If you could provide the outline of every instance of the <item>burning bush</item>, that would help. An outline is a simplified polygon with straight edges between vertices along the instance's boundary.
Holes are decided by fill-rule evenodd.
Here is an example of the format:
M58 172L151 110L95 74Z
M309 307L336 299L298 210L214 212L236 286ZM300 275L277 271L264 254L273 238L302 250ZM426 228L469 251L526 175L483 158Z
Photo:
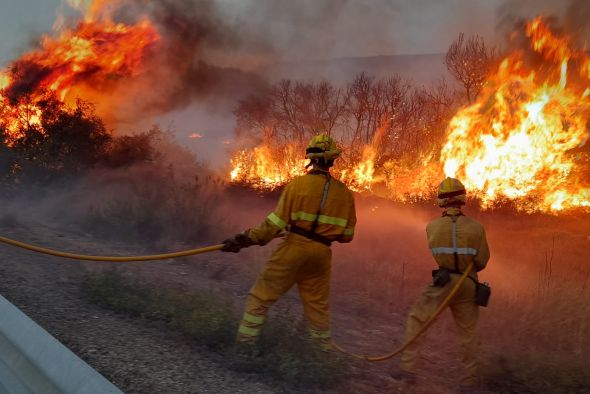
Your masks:
M396 172L394 181L390 174L401 163L410 163L410 168L423 167L425 158L430 157L442 139L443 124L448 120L454 105L452 94L443 82L431 90L413 88L409 83L396 76L378 80L361 73L344 88L339 88L326 81L318 83L308 83L285 80L276 84L263 94L251 97L241 102L235 112L237 119L237 135L258 147L238 151L232 161L232 180L261 188L274 188L304 172L304 150L309 139L320 130L336 137L344 149L342 157L336 162L335 173L353 189L359 191L370 190L378 183L403 182L403 176L413 171ZM386 196L398 199L406 199L404 195L411 191L391 187Z
M89 104L79 100L74 107L65 106L52 95L47 95L45 99L37 102L36 107L37 121L33 122L29 120L23 123L18 130L18 138L7 138L8 130L4 127L0 127L0 134L5 137L3 145L2 166L5 170L3 179L8 182L16 181L21 182L31 181L38 182L47 182L56 178L78 173L95 165L105 156L112 139L101 120L94 114L93 107ZM30 114L22 113L20 119L25 119Z
M590 107L590 58L585 50L574 48L574 39L550 27L548 20L537 18L520 26L519 34L513 34L515 48L499 57L477 37L465 40L462 34L451 46L445 60L448 69L465 90L467 106L457 109L462 101L443 84L430 90L414 88L397 77L377 80L362 74L344 88L337 88L324 81L320 84L282 81L261 96L244 101L237 109L238 136L250 135L257 147L237 152L233 160L232 180L264 188L274 188L302 172L304 142L319 129L337 138L345 149L334 174L356 191L384 188L386 197L403 201L421 199L444 175L460 178L484 208L493 208L498 201L511 201L518 210L531 213L536 211L551 212L590 207L590 185L587 180ZM290 163L286 168L276 163Z
M0 164L4 170L3 175L4 182L15 182L26 185L33 184L47 184L58 179L70 177L96 167L109 167L114 168L128 166L139 163L154 161L158 155L154 142L162 137L162 132L156 127L144 133L114 137L106 128L103 121L96 115L92 104L79 100L74 107L65 105L52 94L48 94L45 99L36 103L36 122L23 122L19 129L13 129L13 138L7 138L8 131L0 126L0 137L6 137L0 145L2 152ZM19 117L25 119L26 113Z

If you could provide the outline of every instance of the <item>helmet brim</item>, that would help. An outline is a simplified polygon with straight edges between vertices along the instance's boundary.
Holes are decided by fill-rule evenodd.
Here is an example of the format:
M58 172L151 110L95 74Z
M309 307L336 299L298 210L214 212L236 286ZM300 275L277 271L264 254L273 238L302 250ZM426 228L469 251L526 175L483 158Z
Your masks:
M338 149L334 149L336 150L331 150L323 152L313 153L307 153L306 156L309 159L319 159L321 158L327 160L333 160L339 157L341 153L342 152Z

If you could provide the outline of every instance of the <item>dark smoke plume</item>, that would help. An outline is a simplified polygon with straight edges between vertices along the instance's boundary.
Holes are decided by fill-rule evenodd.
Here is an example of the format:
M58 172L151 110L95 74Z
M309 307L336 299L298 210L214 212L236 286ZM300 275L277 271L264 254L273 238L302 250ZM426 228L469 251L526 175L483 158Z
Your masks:
M209 105L226 105L265 87L265 82L257 75L248 71L213 63L206 54L212 49L223 52L231 52L237 50L241 44L238 33L224 24L214 1L164 0L155 1L132 1L115 13L115 20L131 23L146 15L157 26L162 40L157 44L152 57L145 66L147 73L139 80L119 88L120 95L131 94L142 99L121 103L125 111L119 111L118 117L120 121L126 118L134 118L139 114L150 113L154 115L183 107L195 100L206 100Z
M580 45L582 45L590 40L590 26L588 26L588 20L590 17L590 2L583 0L568 0L560 2L556 2L552 0L506 0L498 7L496 16L497 22L496 24L499 31L506 35L512 32L515 24L524 19L529 19L539 15L543 15L554 19L556 25L578 40Z
M17 61L10 68L9 72L14 82L5 90L4 94L12 105L16 105L22 97L27 95L37 90L42 80L52 72L48 69L36 63L27 61Z

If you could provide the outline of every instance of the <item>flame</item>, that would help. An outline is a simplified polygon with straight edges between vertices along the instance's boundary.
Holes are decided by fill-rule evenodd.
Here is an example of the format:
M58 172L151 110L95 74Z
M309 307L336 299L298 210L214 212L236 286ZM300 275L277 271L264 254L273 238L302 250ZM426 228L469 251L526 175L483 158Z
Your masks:
M232 168L230 175L231 181L237 183L244 183L256 189L265 190L273 190L297 176L305 174L305 159L301 159L300 149L292 143L278 149L272 149L267 146L256 147L250 150L246 149L238 151L231 162Z
M590 206L590 154L584 145L589 138L588 125L590 114L590 58L585 51L575 49L569 36L555 35L540 16L529 22L524 31L529 43L529 47L515 50L508 54L489 77L475 103L459 110L449 123L446 141L439 152L427 152L411 160L404 158L383 161L382 141L387 124L383 124L376 132L372 142L358 147L351 144L348 151L360 151L359 158L349 157L345 148L343 158L338 160L333 173L353 190L371 192L399 201L410 202L432 197L437 185L444 175L461 178L472 196L478 198L484 209L494 207L496 203L508 200L519 210L530 212L558 212L570 209ZM271 154L277 150L267 141L262 146L249 150L240 150L232 160L231 181L250 184L258 188L275 188L303 172L302 153L305 147L291 147L286 154Z
M384 123L376 132L371 142L360 146L360 156L355 160L345 156L337 161L332 173L334 177L346 184L352 191L370 193L394 200L405 202L413 202L431 197L434 186L440 179L442 172L439 164L434 162L432 152L416 160L388 160L380 162L383 141L388 124ZM305 146L293 143L280 147L274 147L268 142L251 149L243 149L236 152L231 160L230 182L243 184L258 190L273 190L285 184L295 177L305 174L308 160L304 158Z
M336 165L332 172L334 177L346 184L352 191L370 193L401 202L414 202L431 197L435 189L434 185L439 182L442 175L442 171L439 164L434 161L432 153L411 162L407 160L388 160L377 166L379 151L374 142L362 146L360 158L347 164L346 158L336 161ZM305 148L294 144L290 144L280 148L272 147L269 143L250 149L243 149L236 152L231 160L230 180L234 183L244 184L258 190L273 190L282 186L295 177L306 173L305 165L309 162L304 157Z
M363 147L361 160L350 168L345 168L340 171L339 176L342 182L348 185L350 189L358 192L367 191L371 191L373 184L376 183L375 168L375 160L377 153L374 147L368 144L367 146Z
M107 10L110 1L103 0L88 2L70 0L70 4L79 9L86 9L84 20L72 29L62 29L53 36L43 36L39 48L23 55L11 64L8 69L0 72L0 105L2 112L0 123L6 130L8 135L5 143L10 144L22 136L22 130L32 125L39 125L42 114L38 103L46 98L48 94L53 94L66 105L71 104L78 98L84 98L100 89L100 93L107 98L109 88L121 80L142 74L144 60L153 44L159 40L158 32L148 19L143 19L132 25L113 22Z
M495 201L502 199L513 201L518 209L529 212L538 211L552 212L579 207L590 207L590 184L583 182L583 167L576 159L575 150L581 148L588 138L587 124L590 119L590 101L588 97L588 57L585 52L571 49L571 39L554 35L539 17L526 25L526 35L530 40L531 49L543 66L528 64L524 51L513 52L501 62L496 73L489 78L476 103L459 111L450 123L448 138L441 152L445 175L462 179L469 191L480 199L484 207L492 206Z

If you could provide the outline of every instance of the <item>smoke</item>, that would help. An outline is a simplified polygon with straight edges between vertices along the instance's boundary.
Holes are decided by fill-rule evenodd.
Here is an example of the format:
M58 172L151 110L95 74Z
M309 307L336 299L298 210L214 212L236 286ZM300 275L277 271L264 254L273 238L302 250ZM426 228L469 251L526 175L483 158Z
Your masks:
M15 81L4 93L12 105L16 105L21 98L38 89L40 81L51 73L51 70L33 62L23 61L16 61L11 68L11 73Z
M226 0L206 1L172 0L158 0L154 1L128 0L112 15L117 22L136 23L146 15L157 26L161 38L145 68L147 72L140 78L121 85L114 93L117 105L110 101L104 105L98 104L98 112L118 124L134 124L139 117L156 116L187 107L196 102L215 111L230 113L240 99L266 88L266 79L254 71L265 65L296 59L309 59L339 55L392 53L393 49L393 35L384 28L398 10L394 2L382 0L383 7L369 7L365 3L354 0L317 2L307 0L295 3L284 1L242 1L238 3ZM372 27L373 31L364 31L351 34L350 29L355 23L365 28Z
M496 9L496 26L498 31L505 36L509 35L514 30L514 26L524 19L529 19L539 15L543 15L555 19L557 26L571 34L578 40L580 45L584 45L590 38L590 29L587 22L590 15L590 3L584 0L571 0L557 3L551 0L506 0Z
M136 21L146 14L158 26L162 39L145 79L135 90L126 85L120 94L134 90L134 97L140 97L144 104L136 111L129 107L128 99L119 106L118 117L135 118L137 113L162 113L184 107L197 101L217 110L224 108L228 113L237 100L265 88L265 83L273 72L266 72L265 66L289 63L307 63L329 59L351 57L355 58L400 53L424 53L443 52L460 31L487 36L488 31L478 32L489 13L489 6L480 0L464 4L452 13L438 1L423 0L418 8L399 0L380 0L369 3L359 0L332 0L319 2L311 0L294 2L282 0L245 0L238 2L231 0L190 1L184 0L159 0L153 1L129 0L115 14L116 19L129 22ZM468 21L457 27L456 19ZM143 87L150 85L151 93ZM325 76L331 78L329 71Z
M161 38L152 50L144 66L145 71L141 76L120 83L113 94L114 99L102 104L98 103L98 112L110 120L110 124L124 124L137 125L139 120L167 113L173 110L181 109L195 102L216 111L231 111L236 102L247 94L252 94L265 87L265 81L255 74L243 69L228 67L224 64L216 63L207 54L208 48L216 48L225 52L233 52L239 45L239 39L236 33L224 25L214 1L164 0L150 1L132 0L124 3L116 9L112 16L115 21L127 23L138 23L147 16L157 28Z
M234 26L241 36L247 38L243 50L253 52L264 53L267 57L274 55L278 61L314 60L335 57L390 54L394 52L396 36L393 32L396 20L400 13L399 2L387 0L376 1L371 3L355 0L332 0L319 2L311 0L306 0L295 2L266 0L258 1L248 0L240 2L238 6L227 0L221 0L217 2L225 18L235 21Z

